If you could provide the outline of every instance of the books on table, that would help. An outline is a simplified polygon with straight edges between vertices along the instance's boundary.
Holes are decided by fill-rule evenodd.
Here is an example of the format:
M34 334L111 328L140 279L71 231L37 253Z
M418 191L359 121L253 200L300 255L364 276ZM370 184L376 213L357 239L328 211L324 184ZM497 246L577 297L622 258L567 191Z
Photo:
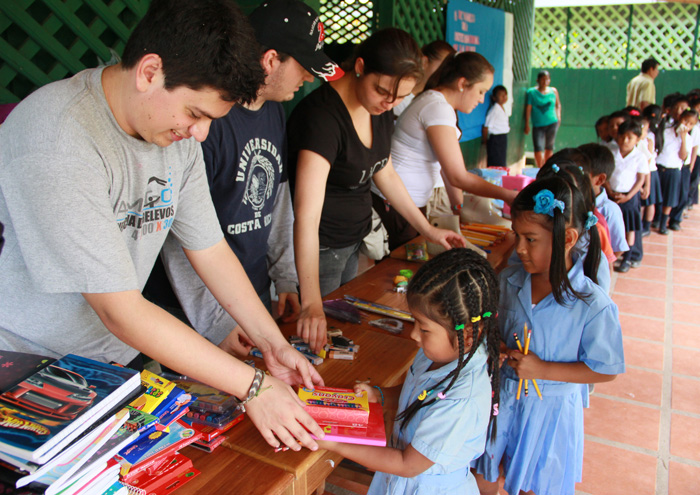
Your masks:
M140 376L137 371L73 355L67 355L23 379L0 394L0 451L37 464L43 464L65 448L82 433L140 386Z

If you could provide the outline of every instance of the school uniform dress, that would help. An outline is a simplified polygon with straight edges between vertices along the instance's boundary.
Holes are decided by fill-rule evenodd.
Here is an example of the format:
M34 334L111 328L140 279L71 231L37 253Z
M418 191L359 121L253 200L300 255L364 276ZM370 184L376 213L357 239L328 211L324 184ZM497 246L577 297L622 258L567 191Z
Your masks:
M532 490L538 495L574 495L576 482L581 481L583 457L583 411L588 395L588 385L537 379L544 400L539 399L531 382L529 395L516 400L519 379L511 367L505 364L501 369L500 403L495 442L488 440L485 453L476 463L476 470L490 481L497 481L501 460L505 470L505 490L509 493ZM556 362L583 362L597 373L618 374L625 371L621 330L616 306L603 290L583 274L583 257L575 262L568 274L573 289L589 295L587 301L570 298L567 306L558 305L551 293L533 307L531 293L531 276L519 265L506 268L500 275L501 303L499 310L499 326L502 338L510 349L518 348L512 334L516 331L521 342L525 344L524 323L533 331L529 350L545 361Z
M662 201L659 202L665 207L674 207L678 205L680 198L681 174L681 170L683 163L679 155L680 148L682 144L681 138L676 135L676 131L674 127L669 127L664 130L664 143L663 148L659 153L657 157L657 165L662 193Z
M376 472L367 495L422 495L457 494L478 495L479 491L474 478L469 469L470 463L483 454L491 408L491 388L486 366L487 354L483 343L464 367L452 388L446 393L446 397L420 409L402 430L400 420L395 423L389 447L405 450L409 445L436 464L416 477L408 478ZM457 360L432 371L426 371L433 364L420 349L408 373L400 395L398 411L403 411L425 390L429 390L456 368ZM429 397L433 397L450 382L446 382Z
M644 155L638 148L634 148L627 156L623 157L618 147L613 153L615 161L615 170L609 179L610 186L615 192L628 193L633 187L637 179L637 174L645 174L649 173L648 163ZM638 191L632 198L624 203L618 203L622 213L626 231L629 232L641 230L642 226L641 222L640 205L640 194Z

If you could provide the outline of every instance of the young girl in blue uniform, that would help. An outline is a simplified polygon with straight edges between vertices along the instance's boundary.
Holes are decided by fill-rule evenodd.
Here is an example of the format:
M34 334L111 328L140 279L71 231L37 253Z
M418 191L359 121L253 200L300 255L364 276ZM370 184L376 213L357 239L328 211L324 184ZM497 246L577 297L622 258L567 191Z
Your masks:
M586 228L591 238L597 237L594 215L587 211L581 193L557 176L534 181L517 196L512 206L513 229L516 234L516 250L521 262L504 270L500 276L499 326L508 359L501 370L500 411L497 420L498 436L487 441L485 454L476 462L476 477L482 495L498 493L499 465L504 467L506 492L511 495L525 492L540 495L574 495L576 482L581 480L583 457L583 406L589 390L586 384L613 380L617 374L625 372L621 330L616 306L603 290L589 279L586 273L595 273L595 267L587 267L583 255L573 262L572 249ZM532 333L527 356L519 351L515 336L525 346L524 324ZM531 380L529 394L518 395L519 379ZM534 388L535 378L540 392Z
M437 256L423 266L410 281L407 291L408 304L416 321L411 336L420 348L402 387L383 389L366 385L355 386L356 391L367 390L370 401L381 402L388 408L397 407L399 412L388 447L382 447L335 443L321 440L319 445L376 471L368 495L391 494L478 494L478 489L469 468L470 463L483 453L491 417L497 413L499 373L499 339L496 318L498 299L498 283L495 274L485 259L469 249L452 249ZM492 436L497 435L493 424Z

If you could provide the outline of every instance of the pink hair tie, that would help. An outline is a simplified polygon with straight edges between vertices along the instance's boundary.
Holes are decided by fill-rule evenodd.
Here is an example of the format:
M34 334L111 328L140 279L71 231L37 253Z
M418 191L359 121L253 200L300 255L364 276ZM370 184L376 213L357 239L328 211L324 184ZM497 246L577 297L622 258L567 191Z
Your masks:
M440 392L437 394L440 399L445 399L446 397L446 395L442 392Z

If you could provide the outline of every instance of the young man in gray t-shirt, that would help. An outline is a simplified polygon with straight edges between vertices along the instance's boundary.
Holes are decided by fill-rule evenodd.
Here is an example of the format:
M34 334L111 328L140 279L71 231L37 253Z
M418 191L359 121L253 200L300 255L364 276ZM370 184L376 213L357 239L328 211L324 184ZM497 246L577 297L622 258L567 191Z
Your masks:
M167 234L175 235L201 279L263 352L270 372L289 383L320 384L322 380L305 358L291 348L259 300L235 255L224 240L209 195L200 143L206 138L211 120L225 116L236 101L252 102L263 79L252 30L232 0L155 0L127 42L121 63L104 69L91 69L41 88L20 104L0 129L0 222L5 225L6 244L0 259L0 348L58 356L69 352L100 360L127 363L141 351L167 366L244 399L261 384L252 384L256 371L215 346L174 317L142 298L141 291ZM265 392L249 402L245 409L268 442L277 447L280 440L294 449L317 446L302 425L318 436L324 434L300 406L292 389L277 378L265 377Z

